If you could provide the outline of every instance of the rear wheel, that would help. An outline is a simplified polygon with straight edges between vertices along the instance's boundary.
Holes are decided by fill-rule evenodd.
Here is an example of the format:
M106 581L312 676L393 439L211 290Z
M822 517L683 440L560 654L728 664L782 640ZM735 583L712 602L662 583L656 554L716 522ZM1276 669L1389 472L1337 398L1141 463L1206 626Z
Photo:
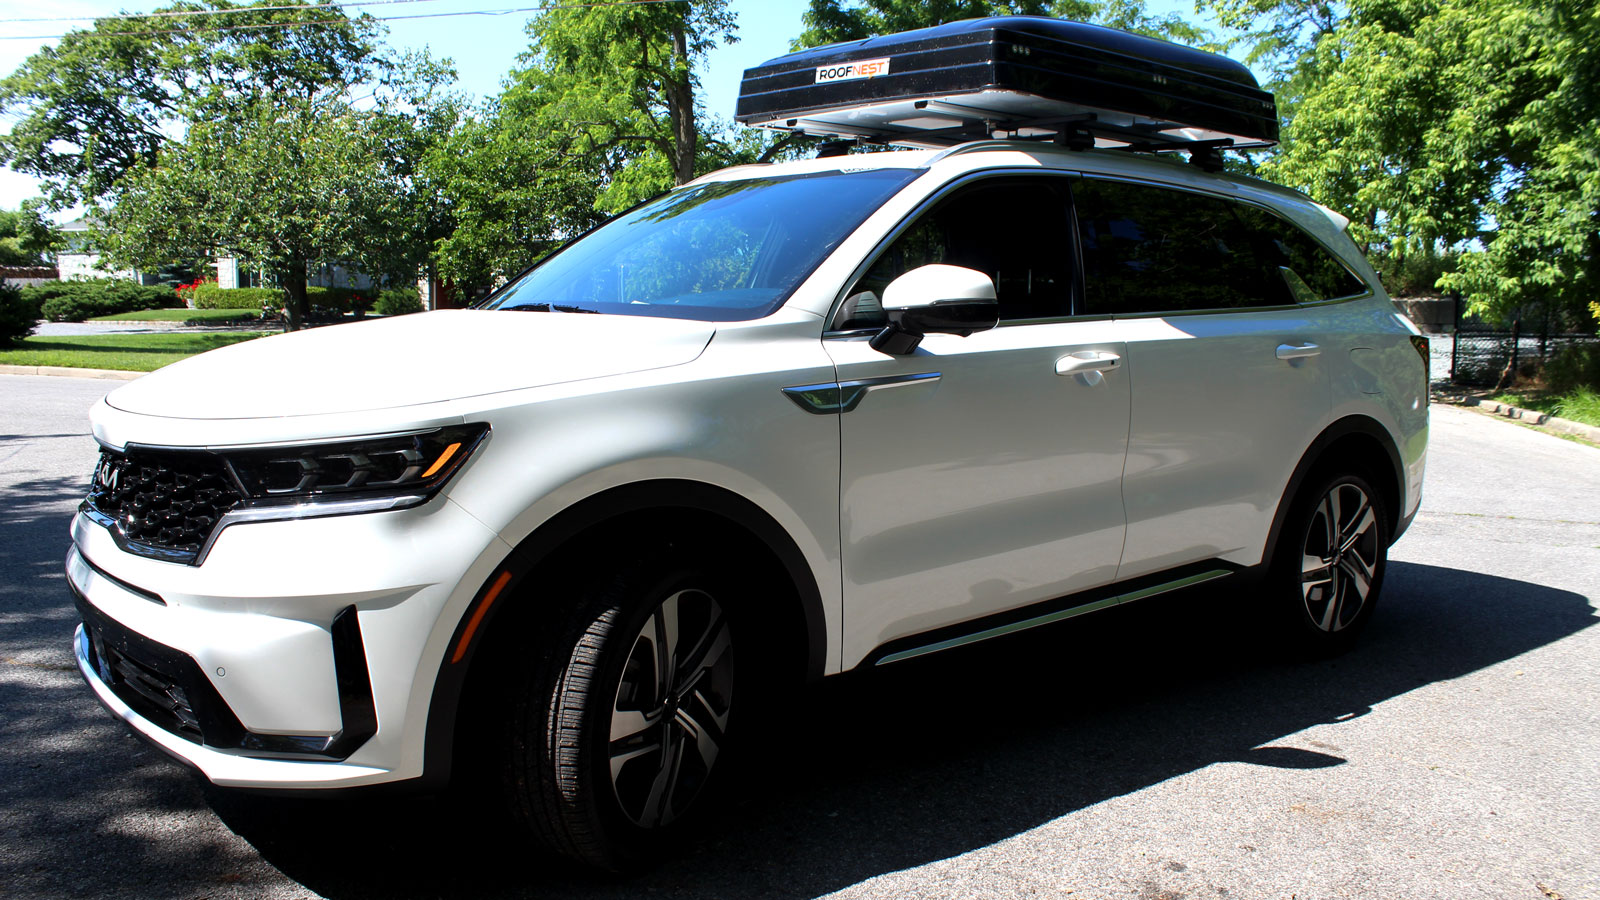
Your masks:
M554 636L514 706L505 779L515 813L551 848L588 865L621 871L649 861L689 834L708 807L732 747L735 693L735 628L722 599L726 591L698 565L643 564L594 591L566 632Z
M1300 649L1324 653L1345 650L1372 616L1384 579L1389 538L1389 519L1380 494L1359 474L1345 473L1319 479L1297 501L1275 553L1271 594L1288 636Z

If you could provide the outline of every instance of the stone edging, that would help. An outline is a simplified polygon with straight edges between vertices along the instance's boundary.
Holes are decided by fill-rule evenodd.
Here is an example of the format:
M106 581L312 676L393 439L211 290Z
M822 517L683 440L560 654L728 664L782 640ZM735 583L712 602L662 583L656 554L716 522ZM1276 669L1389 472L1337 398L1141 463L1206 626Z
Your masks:
M49 366L32 366L0 364L0 374L23 375L41 375L130 381L149 373L117 370Z
M1572 435L1600 445L1600 428L1537 411L1520 408L1472 394L1454 394L1434 393L1434 399L1462 407L1474 407L1484 412L1520 421L1525 424L1558 433Z

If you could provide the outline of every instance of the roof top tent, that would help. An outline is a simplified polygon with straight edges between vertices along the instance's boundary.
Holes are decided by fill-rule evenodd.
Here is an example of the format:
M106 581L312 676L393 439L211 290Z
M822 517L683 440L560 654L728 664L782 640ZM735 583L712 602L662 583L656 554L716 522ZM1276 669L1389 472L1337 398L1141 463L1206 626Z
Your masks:
M1033 16L1012 16L975 19L791 53L745 71L735 118L745 125L866 142L935 148L995 137L1054 141L1078 148L1093 146L1145 150L1191 150L1197 162L1220 163L1216 150L1268 147L1279 141L1275 101L1242 63L1189 47L1090 24Z

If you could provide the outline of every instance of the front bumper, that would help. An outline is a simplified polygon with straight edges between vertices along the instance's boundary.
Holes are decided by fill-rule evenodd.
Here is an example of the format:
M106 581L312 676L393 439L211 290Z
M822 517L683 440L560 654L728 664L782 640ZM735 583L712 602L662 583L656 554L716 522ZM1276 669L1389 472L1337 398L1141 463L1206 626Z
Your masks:
M134 556L118 548L109 531L80 515L74 522L66 574L85 624L74 642L80 670L103 704L142 735L221 786L278 789L354 787L422 776L431 691L460 612L508 549L494 534L444 497L416 509L321 519L241 525L228 529L202 566L187 566Z

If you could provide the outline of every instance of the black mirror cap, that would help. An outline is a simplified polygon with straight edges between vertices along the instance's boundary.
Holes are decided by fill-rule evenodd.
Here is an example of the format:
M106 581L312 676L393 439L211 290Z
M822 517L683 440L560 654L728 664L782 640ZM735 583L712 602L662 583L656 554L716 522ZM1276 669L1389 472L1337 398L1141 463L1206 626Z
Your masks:
M873 349L891 355L907 355L916 349L924 335L938 333L966 336L996 327L998 323L998 302L991 298L964 298L936 302L925 306L886 309L889 324L868 342Z
M998 302L992 298L964 298L940 301L924 306L886 310L889 320L906 331L917 334L943 333L964 336L994 328L998 323Z

